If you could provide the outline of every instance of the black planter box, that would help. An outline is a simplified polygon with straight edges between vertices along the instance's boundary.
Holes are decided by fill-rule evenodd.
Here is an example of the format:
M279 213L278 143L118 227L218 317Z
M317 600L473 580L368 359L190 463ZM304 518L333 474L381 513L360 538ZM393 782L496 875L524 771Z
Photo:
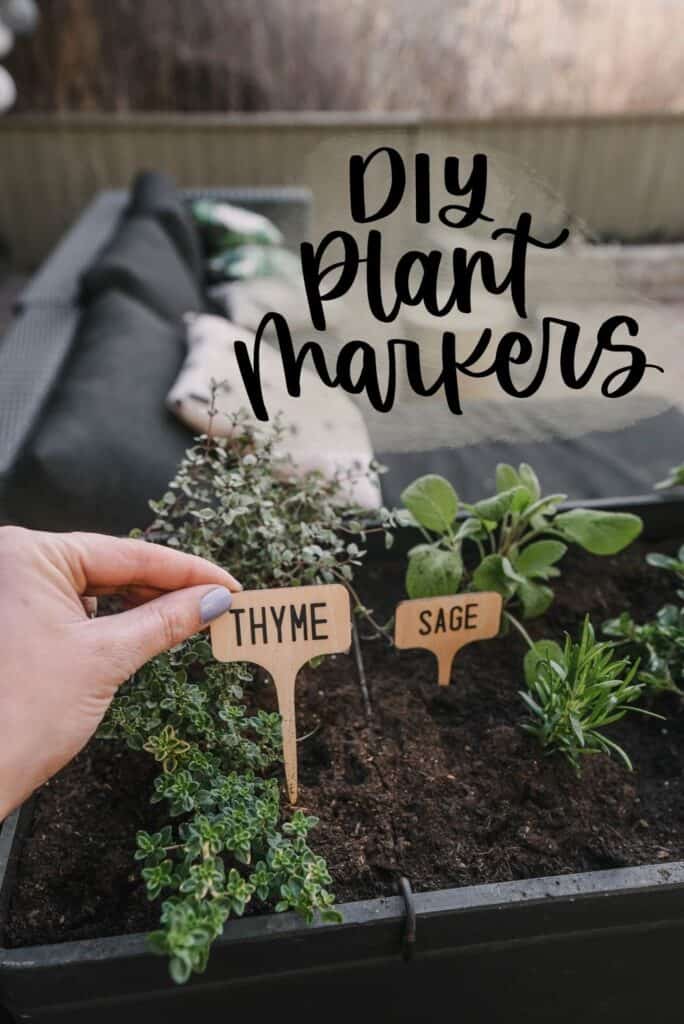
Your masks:
M166 961L148 951L144 936L136 935L0 951L0 1001L9 1021L65 1021L91 1024L235 1020L240 1013L260 1022L267 1014L288 1021L440 1021L448 1019L475 1024L603 1024L607 1022L682 1021L684 1013L679 973L684 957L684 862L680 862L446 890L343 904L344 924L304 926L295 915L273 915L231 921L214 947L206 974L179 988L168 980ZM0 834L0 926L10 898L13 869L32 814L30 801L6 822ZM647 536L655 538L679 533L683 508L679 501L648 498L593 505L638 512L645 519Z

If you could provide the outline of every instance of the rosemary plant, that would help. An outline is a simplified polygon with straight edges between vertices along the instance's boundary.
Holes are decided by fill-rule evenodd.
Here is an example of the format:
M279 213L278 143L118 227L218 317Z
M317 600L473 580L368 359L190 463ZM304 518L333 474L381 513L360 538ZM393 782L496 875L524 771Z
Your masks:
M614 643L597 641L590 620L586 617L577 643L568 634L562 648L553 641L543 640L533 645L526 655L524 665L526 688L519 693L531 715L522 727L535 737L545 751L562 753L579 774L581 758L587 754L604 753L615 756L631 770L632 764L625 750L606 735L602 729L624 717L629 712L652 713L634 706L645 686L638 679L638 663L632 663L628 658L616 658Z

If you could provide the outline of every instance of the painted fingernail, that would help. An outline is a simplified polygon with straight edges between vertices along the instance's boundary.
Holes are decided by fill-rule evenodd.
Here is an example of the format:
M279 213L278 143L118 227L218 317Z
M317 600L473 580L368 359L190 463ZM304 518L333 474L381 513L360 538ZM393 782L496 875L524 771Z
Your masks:
M203 596L200 602L200 612L201 622L204 624L211 622L231 608L233 598L231 592L227 589L223 587L218 587Z

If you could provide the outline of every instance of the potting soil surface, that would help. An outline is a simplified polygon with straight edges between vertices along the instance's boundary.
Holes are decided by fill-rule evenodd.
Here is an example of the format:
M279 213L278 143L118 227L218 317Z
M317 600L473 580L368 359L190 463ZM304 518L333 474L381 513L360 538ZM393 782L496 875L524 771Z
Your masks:
M299 808L321 819L309 841L327 860L339 902L392 893L398 874L407 876L416 891L684 859L684 710L678 697L666 695L648 703L665 721L632 713L606 732L630 754L635 771L603 755L585 757L580 778L562 756L547 756L520 727L526 711L519 695L525 644L515 632L464 648L455 661L450 688L437 687L435 658L427 652L396 651L380 638L361 641L373 716L367 720L353 657L340 655L299 674L297 702L300 769ZM143 931L156 926L160 905L148 902L133 855L137 830L154 830L166 821L164 806L149 803L156 766L150 757L97 739L38 794L32 832L23 843L3 944L16 946ZM531 636L561 639L566 629L575 636L587 611L597 626L627 607L642 622L674 598L674 577L644 563L647 550L675 551L677 544L638 543L617 557L598 558L571 550L562 563L562 578L553 581L556 598L547 615L528 624ZM389 563L364 570L357 584L364 599L382 621L404 595L402 563ZM275 708L273 686L262 680L252 698L262 707ZM370 628L362 623L359 631L366 638Z

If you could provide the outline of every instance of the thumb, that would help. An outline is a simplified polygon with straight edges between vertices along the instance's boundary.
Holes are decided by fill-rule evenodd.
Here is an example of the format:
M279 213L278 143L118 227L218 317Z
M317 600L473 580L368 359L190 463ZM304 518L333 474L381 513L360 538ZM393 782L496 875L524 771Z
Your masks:
M93 620L89 624L95 633L98 648L107 652L115 678L111 680L117 686L152 658L187 639L230 608L233 596L227 588L204 585L171 592L134 609L118 614Z

